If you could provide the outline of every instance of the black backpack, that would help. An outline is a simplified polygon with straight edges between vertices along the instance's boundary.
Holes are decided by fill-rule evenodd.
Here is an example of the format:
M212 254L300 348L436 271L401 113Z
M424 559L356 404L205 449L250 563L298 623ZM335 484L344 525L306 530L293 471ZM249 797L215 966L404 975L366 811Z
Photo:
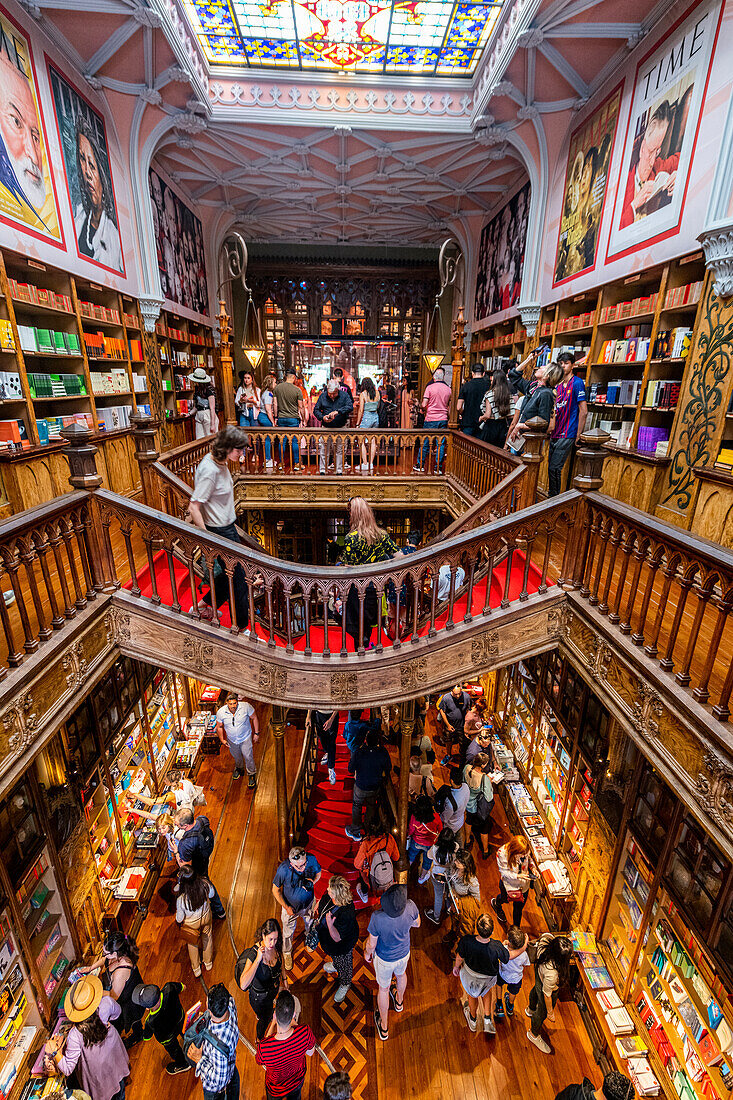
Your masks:
M214 834L211 828L208 816L202 815L197 818L197 830L199 838L199 846L201 853L207 862L210 858L214 848Z

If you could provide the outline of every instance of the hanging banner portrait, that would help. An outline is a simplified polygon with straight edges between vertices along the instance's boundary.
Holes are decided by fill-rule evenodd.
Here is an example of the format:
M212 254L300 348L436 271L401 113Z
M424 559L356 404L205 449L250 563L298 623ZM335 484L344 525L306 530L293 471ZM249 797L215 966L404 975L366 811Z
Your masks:
M518 302L520 295L530 197L530 186L528 182L482 230L477 271L474 317L478 321L509 308Z
M116 273L124 274L125 270L104 120L78 91L47 60L59 138L63 156L67 187L73 216L77 251L79 256Z
M721 0L692 6L671 29L664 40L640 62L637 69L629 119L624 143L607 255L607 260L613 260L676 233L680 225L711 63L722 14Z
M38 98L36 75L29 42L4 9L0 7L0 220L44 240L63 247L64 240L59 218L54 182L51 173L45 127Z
M201 314L208 314L208 299L202 226L200 221L156 172L150 168L149 182L159 270L163 295L171 301Z
M571 136L570 142L560 223L553 285L557 285L595 268L598 245L598 236L605 203L609 167L615 138L621 100L622 85L619 85L606 100Z

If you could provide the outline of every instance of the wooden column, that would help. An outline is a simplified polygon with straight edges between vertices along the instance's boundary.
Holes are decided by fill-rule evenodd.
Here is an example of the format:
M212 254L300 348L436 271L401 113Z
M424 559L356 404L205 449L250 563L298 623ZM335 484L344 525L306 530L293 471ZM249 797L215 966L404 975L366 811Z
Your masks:
M234 403L233 365L230 337L231 331L230 319L226 311L225 301L221 299L218 317L220 329L220 340L219 351L223 408L223 420L226 425L237 425L237 418Z
M161 500L157 485L157 480L150 466L160 457L157 445L157 436L160 421L156 418L140 412L135 412L130 418L133 428L133 437L135 445L135 456L139 467L142 493L142 500L145 505L157 509L161 509Z
M277 798L278 844L280 860L284 860L287 856L290 846L290 841L288 827L288 791L286 769L284 740L286 727L286 708L279 706L272 706L271 725L275 743L276 794Z
M70 470L69 482L75 490L87 490L90 494L88 525L86 531L89 565L95 591L110 593L116 590L114 564L109 540L100 519L98 503L92 494L102 485L102 478L97 471L96 456L98 449L91 441L91 432L76 421L63 429L60 434L68 443L66 454Z
M584 492L601 490L603 483L603 464L608 455L606 445L611 439L610 434L599 428L594 428L580 436L577 441L578 446L576 459L575 476L572 483L572 488Z
M547 437L548 422L539 417L533 417L527 423L527 430L520 434L525 440L525 444L520 456L523 462L528 468L522 487L522 499L524 508L530 506L536 502L539 471L542 460L545 441Z
M401 724L400 767L398 805L398 843L400 854L398 869L397 881L402 884L406 884L409 866L406 850L409 806L409 774L410 752L415 726L415 699L410 699L401 703Z

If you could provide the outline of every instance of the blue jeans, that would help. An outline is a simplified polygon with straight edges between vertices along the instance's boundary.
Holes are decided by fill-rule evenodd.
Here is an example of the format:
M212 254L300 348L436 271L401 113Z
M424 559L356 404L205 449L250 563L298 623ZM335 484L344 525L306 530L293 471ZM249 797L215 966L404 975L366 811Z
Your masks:
M425 420L423 427L426 429L443 428L447 428L448 424L448 420L432 421ZM428 454L430 447L430 441L426 439L423 443L421 459L419 465L421 469L426 466ZM443 462L445 451L445 437L440 442L439 454L437 464L438 472Z
M561 491L562 473L565 465L572 451L575 440L571 437L563 437L555 440L550 440L548 459L548 496L558 495Z
M264 427L269 427L273 426L271 421L268 415L261 411L258 415L257 424ZM272 454L271 440L269 436L265 436L265 461L270 463Z
M238 1069L236 1067L228 1085L223 1089L216 1092L211 1091L204 1088L203 1093L204 1100L239 1100L240 1084L240 1078Z
M432 880L434 896L433 910L437 920L439 920L442 913L443 903L445 892L445 884L444 880L433 877Z
M289 428L299 427L299 419L295 417L278 416L277 421L277 426ZM293 436L290 441L292 449L292 461L293 465L298 464L299 460L299 446L297 437Z
M422 862L421 873L427 872L432 865L432 861L428 856L428 847L420 844L416 843L413 837L409 837L407 844L407 856L411 865L421 852L422 854Z
M256 420L253 410L250 408L243 412L240 408L239 417L239 425L253 427L257 421Z

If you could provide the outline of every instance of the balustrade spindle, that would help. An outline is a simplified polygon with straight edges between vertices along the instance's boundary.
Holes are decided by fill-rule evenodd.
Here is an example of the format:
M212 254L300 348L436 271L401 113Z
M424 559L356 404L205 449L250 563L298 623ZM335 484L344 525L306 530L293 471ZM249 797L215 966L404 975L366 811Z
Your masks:
M472 554L469 563L469 573L467 593L467 600L466 611L463 618L463 623L468 623L472 621L472 615L471 611L473 599L474 581L476 566L476 556Z
M645 551L641 543L640 537L637 535L633 556L634 562L631 581L628 587L628 599L627 597L624 619L619 628L622 634L627 635L631 633L631 618L636 601L641 570L645 559Z
M225 573L227 580L227 600L229 608L230 618L229 633L236 636L240 631L237 620L235 595L234 586L234 568L227 564L225 568Z
M27 611L24 595L19 580L18 574L20 563L19 555L16 548L11 559L5 562L12 588L16 598L16 604L20 616L24 639L24 648L27 653L31 653L37 650L39 644L38 639L34 637Z
M38 588L34 566L37 558L32 540L33 536L29 534L21 558L35 611L38 628L37 635L39 642L46 640L52 635L52 629L46 622L45 613Z
M77 512L72 519L73 528L75 534L78 552L87 589L85 598L87 602L96 598L96 592L92 575L92 569L90 563L92 556L89 552L88 539L88 523L85 524Z
M328 602L330 591L324 586L322 590L323 617L324 629L323 658L330 658L330 649L328 625ZM342 606L342 629L344 636L341 649L345 650L345 600Z
M455 598L455 589L457 573L457 566L451 563L450 570L449 603L447 620L445 626L446 630L454 629L455 624L453 618L453 614Z
M61 532L69 568L71 574L74 590L76 595L75 602L77 609L82 610L86 605L86 600L83 593L80 581L72 544L73 540L73 532L66 521L62 521Z
M377 585L377 640L373 647L376 653L382 653L384 649L382 639L384 627L383 604L383 595L385 588L384 582L382 585ZM399 635L399 629L396 634Z
M487 617L492 614L491 601L491 589L493 578L495 555L493 550L489 553L486 580L486 584L485 601L483 609L483 615Z
M599 512L595 512L589 517L585 553L585 565L579 594L581 598L589 599L591 591L591 583L593 576L594 563L601 517Z
M197 580L194 568L193 558L189 554L187 557L188 577L192 603L191 615L200 619L200 613L197 586Z
M424 590L425 580L425 573L413 580L412 617L412 631L410 639L411 644L416 644L420 637L418 628L420 608ZM396 602L395 634L399 636L400 607L400 594L398 591Z
M292 640L291 607L291 588L287 586L284 593L285 601L286 638L286 651L289 655L294 652L294 648Z
M55 589L51 577L48 562L49 541L45 530L37 535L36 546L36 551L38 555L46 594L52 612L51 627L56 631L64 624L64 616L60 613Z
M723 721L727 722L730 716L729 704L731 695L733 691L733 656L728 657L728 665L724 682L717 704L713 706L712 711L713 716L719 721Z
M250 632L249 637L252 644L255 645L259 644L256 627L256 612L254 590L255 586L254 581L254 576L247 577L245 573L245 578L247 582L247 596L249 611L249 628ZM236 613L232 617L232 623L236 624Z
M8 648L7 661L8 666L13 667L19 666L23 660L23 655L18 648L15 638L15 633L13 629L8 611L1 591L0 594L0 620ZM5 666L0 667L0 679L4 678L7 672Z
M650 555L647 560L648 570L636 632L630 638L635 645L643 645L646 622L651 597L655 584L660 562L659 555L650 549L648 553Z
M430 619L428 633L428 637L432 637L436 636L437 632L435 625L437 603L438 585L438 571L433 567L431 571L431 600Z
M162 602L158 591L153 548L153 539L149 536L143 536L143 540L145 545L152 591L151 600L154 604L158 605Z
M181 611L181 605L178 598L178 593L176 580L173 554L171 548L166 545L165 551L167 562L169 579L171 588L172 598L171 609L177 613Z
M59 578L64 604L64 614L67 619L73 618L76 614L76 608L73 604L66 576L66 570L62 558L62 541L60 522L59 520L54 529L54 534L50 536L50 541L56 565L57 574Z
M622 542L622 552L623 556L621 565L621 569L614 597L613 608L609 616L609 622L617 625L620 621L620 607L624 594L626 577L635 539L634 533L630 531L626 535Z
M342 618L341 645L340 656L344 658L347 654L346 639L346 624L347 602L349 593L349 589L347 587L343 593L342 602Z
M668 562L663 571L664 580L660 594L657 610L651 636L644 648L645 653L654 659L658 653L657 645L663 620L665 615L669 593L673 579L676 573L676 561Z
M304 586L303 591L304 609L305 643L305 656L312 656L310 625L310 601L313 588L306 590ZM316 596L316 610L317 608L317 594L318 590L315 586Z
M359 613L358 620L359 632L358 645L356 648L357 652L360 656L365 653L364 640L365 607L366 591L365 586L361 590L357 589L359 601Z
M680 596L677 601L677 605L664 656L660 661L660 667L667 671L671 672L674 667L673 655L677 640L680 626L691 587L693 583L693 578L684 575L678 578L678 585L680 589Z
M542 563L540 577L540 583L538 587L538 594L544 594L548 588L547 579L547 575L554 533L548 528L545 535L545 548ZM570 528L567 528L566 537L569 541L570 532Z
M141 590L139 586L137 570L131 536L131 524L120 525L120 529L125 545L126 554L131 577L131 594L136 597L141 596Z
M676 682L686 688L690 683L690 670L701 627L708 603L712 595L712 585L707 585L702 588L698 588L697 593L698 602L682 664L675 678Z
M267 644L269 648L275 648L274 627L274 619L272 594L273 582L266 583L266 597L269 634Z
M524 549L525 559L522 588L518 597L520 602L526 602L529 596L528 591L529 572L531 559L531 555L534 541L534 537L530 537L527 541Z
M588 598L588 603L594 606L598 604L598 596L600 585L602 580L605 558L609 543L606 533L606 527L602 520L599 525L600 537L600 553L595 572L594 582Z

